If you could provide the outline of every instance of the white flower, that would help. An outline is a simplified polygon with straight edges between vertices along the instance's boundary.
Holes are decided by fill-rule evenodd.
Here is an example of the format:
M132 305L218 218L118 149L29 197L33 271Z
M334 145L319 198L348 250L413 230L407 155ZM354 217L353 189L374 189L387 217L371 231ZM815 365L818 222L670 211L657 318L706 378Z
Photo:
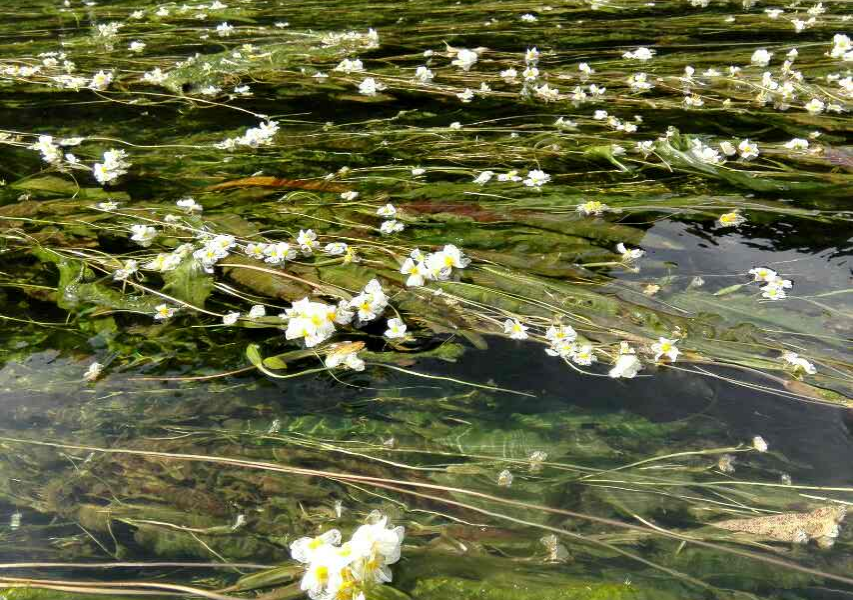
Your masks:
M360 59L356 59L352 60L345 58L332 70L342 72L346 74L350 74L354 72L360 72L364 71L363 63Z
M504 79L510 81L515 79L518 75L517 69L512 68L500 71L500 76Z
M405 224L399 221L393 219L384 221L380 226L379 231L384 235L388 235L392 234L397 233L405 229Z
M416 177L421 175L425 173L425 169L417 167L412 169L411 170L411 174Z
M744 223L748 220L740 214L738 209L734 211L722 214L717 221L720 226L727 227L735 227Z
M760 436L755 436L752 440L752 444L753 448L759 452L765 453L768 449L768 445L766 441Z
M145 269L161 272L165 272L173 270L177 268L182 260L182 256L174 253L159 253L157 257L144 265Z
M93 172L96 179L102 184L108 183L118 178L122 175L126 173L131 164L126 160L126 152L122 150L111 149L103 153L103 163L96 163L93 167Z
M578 64L578 68L581 73L581 77L587 77L595 73L595 70L590 67L587 63L583 62Z
M248 257L253 258L260 260L265 260L266 256L266 250L269 244L263 243L248 243L245 247L245 253Z
M229 312L222 317L222 321L224 325L228 326L232 325L236 323L240 316L240 312Z
M786 351L784 351L781 358L796 371L801 370L808 374L816 374L817 371L814 365L805 358L799 357L797 353Z
M366 78L360 83L358 88L360 93L369 96L375 96L380 91L386 89L386 86L382 83L377 81L371 77Z
M38 150L41 154L44 161L53 164L60 163L62 160L62 152L59 146L54 143L52 136L44 135L38 136L38 141L30 147L31 149Z
M390 582L392 578L388 565L394 564L400 559L402 542L405 534L405 529L400 526L393 528L387 527L387 517L383 516L376 518L373 523L361 526L354 533L350 542L352 552L358 559L352 563L352 569L356 578L367 583L383 583Z
M347 303L347 306L355 311L359 321L367 322L375 319L383 313L388 304L388 298L377 279L373 279L367 284L362 292Z
M93 76L89 84L89 87L96 90L104 90L108 88L113 79L113 73L101 70Z
M322 303L310 301L307 297L294 303L291 308L286 310L285 316L289 322L285 334L286 339L303 339L307 348L313 347L328 339L335 331L335 320L338 312L332 307Z
M234 30L234 27L230 25L226 22L223 22L216 27L217 34L221 37L229 37Z
M387 328L383 335L390 339L404 338L406 334L407 327L401 319L397 318L387 319Z
M147 45L143 42L139 41L134 41L130 43L129 47L129 51L138 53L143 51Z
M130 239L145 247L150 246L157 235L157 230L153 227L139 224L130 226L132 234Z
M332 256L341 256L347 253L348 247L347 243L339 242L333 242L327 244L324 249L325 253Z
M773 270L766 267L754 267L747 272L754 277L753 281L760 281L769 282L777 278L777 273Z
M781 9L765 9L765 13L767 14L770 19L777 19L784 11Z
M163 84L167 80L168 76L158 67L151 71L144 73L143 78L144 81L151 84L158 85Z
M522 340L526 339L530 336L527 333L528 326L523 325L518 319L507 319L503 325L505 334L509 335L510 339Z
M634 52L629 51L624 53L621 57L628 59L632 59L642 61L644 62L650 60L655 55L656 51L645 47L638 47Z
M830 52L830 56L833 58L839 58L844 57L853 47L849 36L842 34L835 34L833 38L833 47Z
M164 303L159 305L155 306L154 320L166 320L172 317L176 313L176 309Z
M655 354L654 358L656 362L663 356L667 356L671 362L675 362L680 352L676 346L677 340L672 340L664 337L660 337L658 342L652 343L651 350Z
M450 129L456 130L460 130L462 127L461 123L457 121L458 122L452 122L449 126Z
M359 192L351 190L340 194L341 199L348 201L352 201L359 197Z
M588 366L597 361L597 357L593 353L592 345L584 345L578 348L577 346L571 356L572 361L581 366Z
M773 55L772 53L763 48L755 50L751 57L751 63L757 66L763 67L767 66L770 62Z
M456 58L452 61L452 65L460 67L462 70L467 71L477 62L479 57L476 51L463 48L456 51Z
M738 148L741 157L745 160L750 160L754 158L758 157L759 153L758 145L752 142L748 139L745 139L739 143Z
M538 21L538 18L534 15L529 13L525 13L520 16L520 20L524 21L525 22L534 22Z
M280 243L269 244L265 246L263 252L266 257L265 262L272 264L284 264L286 260L291 260L297 257L297 252L288 242L278 242Z
M794 138L784 144L784 147L791 150L807 150L809 147L809 143L806 139L798 138Z
M417 251L413 252L414 257L406 259L400 268L400 272L409 276L405 284L410 287L424 286L426 278L430 278L429 269L423 261L423 256Z
M819 114L824 111L826 104L818 98L812 98L809 102L805 104L804 108L811 114Z
M530 81L537 79L539 75L539 71L538 68L532 66L527 68L522 72L522 76L525 80Z
M641 258L646 253L640 249L629 249L625 247L624 243L619 242L616 247L617 251L621 254L623 261L628 262Z
M528 171L526 179L522 182L525 186L538 188L551 180L551 176L541 170L536 169Z
M497 483L500 487L509 487L513 484L514 477L511 472L507 468L498 474Z
M425 66L419 66L416 70L415 75L415 79L423 83L427 83L431 82L434 78L434 74L432 70Z
M389 203L377 209L376 214L382 217L394 217L397 213L397 209L391 204Z
M475 96L473 90L467 88L462 92L455 95L464 103L468 103L473 100Z
M577 211L584 215L600 215L609 209L609 206L599 201L588 201L577 206Z
M291 543L290 548L291 555L293 559L305 564L313 563L320 553L325 548L341 544L341 535L338 530L332 529L315 538L307 537L300 538Z
M497 180L502 182L506 182L508 181L513 182L517 182L523 180L518 174L517 170L512 170L504 174L497 175Z
M473 181L479 185L483 185L492 179L495 174L491 171L487 170L480 173Z
M425 260L430 276L435 279L441 280L445 280L449 279L453 268L461 269L466 267L470 264L470 260L454 245L446 245L443 250L428 255Z
M197 212L203 212L203 207L199 204L191 197L186 197L188 198L181 199L176 202L176 205L184 210L188 213Z
M732 156L737 153L737 149L731 142L727 141L722 141L719 145L722 152L727 156Z
M131 259L126 261L120 269L116 270L113 274L113 279L116 281L123 281L127 279L132 275L137 272L138 268L138 261Z
M646 91L651 89L655 86L648 80L647 74L643 72L639 72L630 76L627 81L630 88L635 91Z
M266 314L265 305L253 305L247 314L250 319L257 319L265 316Z
M313 230L309 229L307 230L300 230L296 240L299 245L302 252L306 255L311 255L315 250L319 248L319 244L316 240L318 235Z
M106 211L113 211L117 209L119 205L117 202L109 200L109 201L102 202L97 204L96 207L101 210Z
M622 352L617 358L613 367L608 374L611 378L634 378L643 368L642 364L638 358L626 344L625 348L631 352Z
M705 145L701 140L695 139L691 141L691 146L690 153L699 160L705 163L715 165L722 164L724 160L718 151L709 146Z
M98 362L92 362L84 373L84 379L91 382L97 380L100 376L103 370L103 365Z

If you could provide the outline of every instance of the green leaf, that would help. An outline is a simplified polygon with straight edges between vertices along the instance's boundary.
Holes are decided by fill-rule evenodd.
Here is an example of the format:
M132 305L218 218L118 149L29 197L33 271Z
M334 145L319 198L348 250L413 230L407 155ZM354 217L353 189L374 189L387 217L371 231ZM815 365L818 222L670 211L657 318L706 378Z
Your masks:
M185 259L175 270L165 272L163 276L166 283L163 290L177 299L188 303L196 307L202 308L206 300L214 290L214 282L212 277L205 273L195 260Z

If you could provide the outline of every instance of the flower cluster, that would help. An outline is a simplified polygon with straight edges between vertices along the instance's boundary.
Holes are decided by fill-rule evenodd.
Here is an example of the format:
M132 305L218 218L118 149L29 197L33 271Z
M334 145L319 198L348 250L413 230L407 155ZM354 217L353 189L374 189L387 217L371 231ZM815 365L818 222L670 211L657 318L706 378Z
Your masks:
M119 150L111 149L103 153L103 163L94 163L93 170L95 178L102 184L110 183L126 173L131 165L127 160L127 156L125 150Z
M412 287L423 286L427 280L445 281L450 279L453 269L463 269L469 265L470 261L459 248L453 245L446 245L442 250L424 255L419 249L414 250L401 266L400 272L408 276L406 285Z
M330 530L317 537L304 537L293 542L290 547L292 557L307 566L300 585L312 600L363 600L367 590L374 586L393 581L390 567L400 559L401 547L405 532L402 526L389 528L387 517L372 512L368 523L359 527L350 540L342 544L342 536L338 530Z
M774 300L784 299L787 295L785 290L792 288L792 282L779 276L776 271L765 267L755 267L749 270L749 274L753 276L753 281L763 284L760 288L763 298Z
M229 138L215 144L215 148L226 150L233 150L241 146L246 146L255 148L272 144L273 139L279 130L278 124L274 121L261 122L258 127L248 129L244 135L236 138Z

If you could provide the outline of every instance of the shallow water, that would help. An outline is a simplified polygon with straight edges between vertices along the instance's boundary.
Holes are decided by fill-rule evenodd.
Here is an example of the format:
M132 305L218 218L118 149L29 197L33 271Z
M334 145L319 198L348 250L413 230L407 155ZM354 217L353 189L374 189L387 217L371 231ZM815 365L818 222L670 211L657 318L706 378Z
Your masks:
M180 584L230 597L300 598L304 568L292 558L291 542L338 527L345 539L379 512L407 531L391 582L342 590L336 600L374 599L843 598L853 594L851 535L825 521L780 534L760 518L848 506L853 499L851 329L850 98L841 84L852 63L833 53L833 36L848 31L852 13L846 3L792 4L775 20L762 4L718 2L561 2L547 7L520 2L414 3L224 1L223 7L125 2L60 4L11 0L0 7L0 178L0 317L0 554L5 598L58 598L95 582L120 597L117 581ZM390 297L381 317L341 326L310 353L301 339L286 340L276 315L304 297L331 305L355 296L374 277ZM191 256L169 273L144 264L186 242L202 248L204 232L236 235L238 245L204 271ZM398 268L413 248L437 252L450 243L473 260L411 288ZM241 256L247 243L289 241L311 227L322 247L275 265ZM546 327L570 324L598 360L548 356ZM703 162L690 148L757 140L760 156ZM364 343L365 371L323 367L336 342ZM768 266L793 283L782 300L765 300L748 270ZM629 341L644 366L635 379L609 377L622 341ZM127 151L127 171L102 183L91 168L112 147ZM78 156L48 161L32 146L40 135L84 138L62 149ZM280 131L252 146L215 147L271 120ZM474 178L513 170L551 175L542 186ZM406 229L382 236L376 210L390 201ZM154 224L159 232L149 247L128 241L133 224ZM761 75L767 70L775 81L797 83L787 109ZM361 263L323 254L322 245L346 240ZM678 360L655 359L653 345L661 337L677 340ZM383 337L385 321L397 315L410 327L404 341ZM528 325L529 340L512 340L502 330L505 318ZM460 48L477 48L478 60L467 72L452 64ZM799 371L780 357L790 350L815 363L816 373ZM633 91L625 81L637 72L649 72L654 90ZM174 203L190 195L204 208L200 214L183 213ZM151 317L160 301L180 310L161 324ZM100 91L87 81L100 70L113 71L113 80ZM363 60L365 73L334 70L343 58ZM643 45L657 51L649 62L621 56ZM754 50L774 51L770 67L749 64ZM375 95L358 91L368 75L388 87ZM113 275L129 258L141 268L122 282ZM747 221L727 228L717 219L735 208ZM613 209L591 216L577 208L592 199ZM608 87L603 96L578 99L573 88ZM618 242L645 252L633 262L618 255ZM734 531L712 525L734 519L754 519ZM793 137L810 140L808 152L784 147ZM807 17L818 15L800 34L789 19ZM415 68L426 64L434 80L415 81ZM541 73L526 85L520 71L532 65ZM560 91L550 100L534 89L545 83ZM156 67L167 74L160 83L142 79ZM828 108L815 114L805 104L821 97ZM266 305L267 318L248 317L254 304ZM134 566L84 568L79 563L126 563ZM104 23L122 23L115 33L97 33ZM781 61L794 46L800 54L785 68ZM221 318L232 310L241 316L229 326ZM84 380L93 361L104 371ZM616 122L592 117L605 109ZM684 105L695 93L704 106ZM583 79L581 61L596 71Z

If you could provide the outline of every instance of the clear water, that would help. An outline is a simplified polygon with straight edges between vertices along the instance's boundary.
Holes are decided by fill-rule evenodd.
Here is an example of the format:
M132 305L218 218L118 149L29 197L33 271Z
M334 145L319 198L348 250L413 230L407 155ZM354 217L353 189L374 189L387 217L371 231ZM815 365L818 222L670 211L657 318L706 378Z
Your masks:
M849 99L836 83L849 75L849 61L831 56L833 35L849 31L850 7L834 1L799 35L789 19L808 19L810 5L793 3L775 20L763 4L615 3L410 3L226 1L224 8L116 2L86 5L7 0L1 28L0 168L0 315L4 317L0 377L0 596L11 598L95 597L94 584L121 597L117 582L181 584L231 597L299 598L302 571L288 548L295 539L337 527L347 537L377 510L407 530L392 582L366 588L368 598L548 599L637 598L836 599L853 594L851 538L843 523L830 548L785 539L767 530L737 533L712 523L814 511L853 502L850 331ZM180 223L249 240L286 241L310 226L327 242L346 240L365 260L345 266L322 254L295 259L266 279L239 278L221 264L173 286L149 268L122 284L111 275L128 257L144 263L194 237L165 231L176 201L191 194L205 209ZM383 339L384 321L338 330L331 342L365 342L366 370L323 369L319 354L291 359L286 368L253 368L252 348L265 358L303 348L277 328L248 323L245 312L259 302L274 316L320 284L314 299L334 304L328 285L356 294L370 277L379 277L411 334L403 344ZM412 248L435 251L454 243L474 260L448 283L428 282L444 295L417 297L396 269ZM665 137L668 126L714 147L721 141L757 140L760 158L705 165L671 134L650 157L634 150L637 142ZM597 349L598 362L589 368L545 354L544 329L557 312ZM40 53L61 51L87 79L101 69L115 72L107 89L55 89L57 70ZM781 84L793 69L803 70L791 108L754 102L764 70ZM46 163L32 146L40 135L86 138L68 148L86 168ZM242 135L268 116L281 128L269 144L226 152L213 144ZM794 283L785 300L765 301L747 271L767 265ZM646 368L633 380L607 377L621 339L634 345ZM481 172L539 169L552 176L541 188L510 182L471 183ZM101 186L90 169L110 147L128 151L129 171ZM213 281L218 287L165 324L154 324L152 307L162 298L192 298ZM525 49L540 50L536 83L509 82L499 71L525 68ZM388 201L398 207L405 231L380 236L376 209ZM164 233L147 249L128 241L130 224L154 222ZM680 360L654 362L650 346L661 336L679 338ZM508 340L501 322L512 315L530 325L533 339ZM797 373L779 357L787 349L815 362L817 374ZM470 72L451 65L458 48L482 48ZM584 217L575 208L587 199L603 201L619 211ZM641 70L657 85L648 94L629 89L625 80ZM283 178L272 187L246 181L225 190L210 187L253 176ZM572 89L593 84L609 88L601 98L574 99ZM378 96L359 93L358 84L369 75L388 86ZM620 263L617 242L646 251L634 264ZM345 57L361 59L367 72L347 74L333 69ZM769 68L749 64L752 52L764 46L775 53ZM322 34L359 31L356 41L324 45ZM812 96L840 106L842 112L804 110ZM657 50L648 63L621 57L642 45ZM718 217L737 208L747 221L723 228ZM414 82L415 67L426 64L436 73L433 82ZM546 82L561 93L547 103L532 90ZM171 75L159 85L140 79L156 67ZM124 23L114 36L98 36L96 24ZM220 316L234 309L244 315L234 327L223 326ZM808 153L783 146L793 137L811 140ZM705 101L701 108L684 106L685 87ZM83 378L94 360L105 366L95 382ZM622 128L591 116L598 109L617 117ZM780 63L794 46L800 54L786 73ZM110 198L121 205L109 213L95 207ZM478 93L470 104L456 97L468 87ZM577 130L554 125L558 117L578 122ZM767 440L768 452L753 449L754 435ZM378 47L363 35L370 26L379 32ZM236 28L226 37L214 29L225 21ZM613 143L626 148L624 157L607 155ZM738 79L726 76L729 64L743 67ZM127 49L134 39L147 44L138 54ZM345 190L359 191L358 200L340 200ZM597 71L582 80L580 61ZM693 65L696 82L679 79ZM719 460L734 455L733 473ZM197 64L175 66L198 52ZM229 92L248 84L251 96Z

